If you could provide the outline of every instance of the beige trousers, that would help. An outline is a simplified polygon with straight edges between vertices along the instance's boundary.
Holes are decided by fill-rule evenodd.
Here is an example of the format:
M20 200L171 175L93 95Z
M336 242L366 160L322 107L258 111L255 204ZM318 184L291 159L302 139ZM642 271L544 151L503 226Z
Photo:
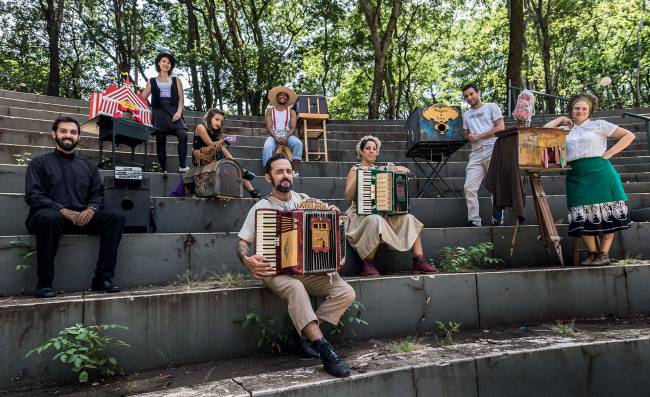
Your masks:
M264 285L288 303L288 312L294 326L299 333L312 321L325 321L334 325L338 324L340 318L351 304L355 301L356 295L352 287L340 277L337 272L331 275L325 274L289 276L283 275L262 279ZM314 313L311 303L310 296L325 299Z

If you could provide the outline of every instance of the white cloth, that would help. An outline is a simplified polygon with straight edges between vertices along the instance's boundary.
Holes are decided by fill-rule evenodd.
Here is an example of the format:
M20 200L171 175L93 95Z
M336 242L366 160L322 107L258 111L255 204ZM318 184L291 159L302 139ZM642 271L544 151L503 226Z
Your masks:
M157 80L156 79L156 83L160 91L160 97L163 98L171 98L171 90L172 82L161 82Z
M471 133L479 134L481 135L494 128L495 122L503 117L500 109L495 103L485 103L478 109L471 108L463 114L463 129L467 129ZM485 146L494 146L497 138L495 136L487 139L471 143L472 150L479 149Z
M604 120L592 120L588 119L580 125L575 125L571 128L566 140L566 161L568 162L584 158L593 157L599 157L603 155L607 149L607 138L611 136L619 126Z
M464 186L464 190L468 212L468 221L477 226L482 226L479 208L478 192L484 177L489 167L493 146L486 146L481 149L471 151L466 169L466 177Z
M294 209L305 199L309 197L305 194L301 194L293 191L291 191L291 197L289 201L285 202L278 199L272 196L270 196L257 202L249 211L242 227L238 235L239 238L253 244L255 240L256 229L255 222L255 214L257 209L274 209L286 211Z
M291 127L291 122L290 118L291 116L289 107L282 111L279 111L272 107L272 128L274 132L277 137L285 137Z

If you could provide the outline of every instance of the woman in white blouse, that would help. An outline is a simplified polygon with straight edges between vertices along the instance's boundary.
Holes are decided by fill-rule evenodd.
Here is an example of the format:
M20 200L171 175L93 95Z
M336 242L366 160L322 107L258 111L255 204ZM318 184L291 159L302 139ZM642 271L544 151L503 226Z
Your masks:
M553 127L564 126L570 130L567 140L566 159L571 168L566 175L566 190L569 224L569 235L581 237L589 252L588 258L580 264L596 266L610 264L608 253L613 241L615 231L629 228L629 218L626 195L623 188L620 177L610 162L609 159L628 147L635 138L633 133L604 120L590 120L591 116L597 108L597 98L591 94L583 93L572 96L567 107L572 118L561 116L546 124L545 127ZM607 149L607 137L618 140L611 148ZM595 238L599 238L600 250Z

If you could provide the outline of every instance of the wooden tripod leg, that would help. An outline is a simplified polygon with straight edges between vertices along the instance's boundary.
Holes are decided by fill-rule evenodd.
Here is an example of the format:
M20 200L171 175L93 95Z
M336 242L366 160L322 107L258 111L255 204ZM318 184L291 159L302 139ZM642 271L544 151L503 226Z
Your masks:
M540 233L545 245L546 250L552 246L553 246L558 256L561 266L564 267L564 263L560 241L561 239L557 231L548 202L546 195L542 186L539 173L535 172L529 172L530 179L534 202L536 210L538 224L540 229Z

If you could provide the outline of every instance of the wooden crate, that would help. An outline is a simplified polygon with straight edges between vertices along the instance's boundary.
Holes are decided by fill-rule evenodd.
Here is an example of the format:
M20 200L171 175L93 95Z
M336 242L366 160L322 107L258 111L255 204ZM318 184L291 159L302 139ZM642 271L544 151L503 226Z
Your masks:
M501 139L517 139L518 155L518 160L519 168L523 170L560 170L565 169L566 149L566 136L569 132L563 129L551 128L516 127L502 131L495 135ZM549 148L557 148L559 153L559 158L553 163L546 165L544 157L544 152Z

